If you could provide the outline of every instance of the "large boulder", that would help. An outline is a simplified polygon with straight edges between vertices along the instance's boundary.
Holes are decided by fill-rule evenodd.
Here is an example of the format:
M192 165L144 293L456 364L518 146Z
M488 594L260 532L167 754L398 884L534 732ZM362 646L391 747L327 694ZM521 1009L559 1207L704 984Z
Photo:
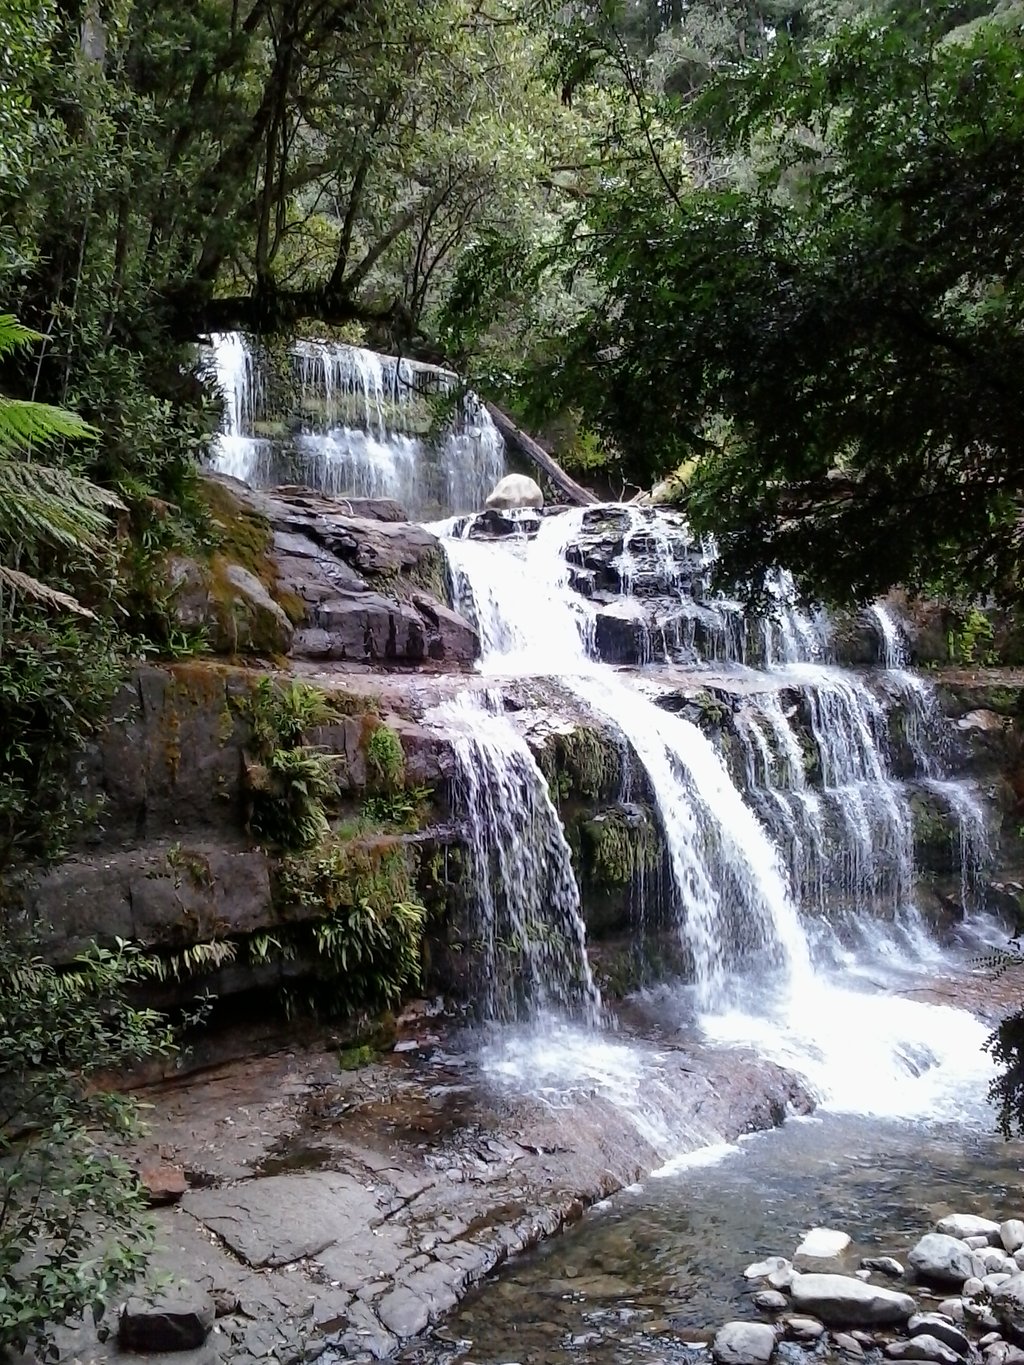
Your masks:
M542 508L544 504L543 492L535 480L527 476L519 474L509 474L500 480L486 500L487 509Z
M1024 1272L1012 1277L992 1292L992 1310L1006 1334L1019 1344L1024 1344Z
M852 1277L833 1274L808 1273L795 1277L791 1290L793 1307L817 1317L831 1327L888 1325L906 1322L916 1309L915 1300L909 1295L874 1285Z
M775 1349L776 1337L774 1329L767 1324L735 1321L724 1325L716 1332L711 1349L713 1359L720 1365L767 1365Z
M956 1237L942 1233L930 1233L921 1238L909 1253L909 1262L919 1278L926 1283L941 1286L959 1286L978 1272L974 1254L963 1241ZM999 1225L993 1225L997 1233Z

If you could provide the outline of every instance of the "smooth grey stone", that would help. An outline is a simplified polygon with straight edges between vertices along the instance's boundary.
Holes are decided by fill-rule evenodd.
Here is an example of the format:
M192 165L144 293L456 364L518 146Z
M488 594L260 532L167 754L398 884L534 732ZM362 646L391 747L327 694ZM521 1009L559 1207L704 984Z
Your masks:
M753 1296L753 1302L756 1307L765 1312L776 1313L785 1310L788 1305L788 1300L784 1294L776 1290L762 1290Z
M861 1343L850 1334L844 1333L838 1333L833 1336L834 1345L847 1354L858 1358L863 1357L864 1349Z
M999 1231L1000 1241L1005 1251L1011 1255L1024 1248L1024 1220L1016 1219L1011 1219L1001 1223Z
M916 1309L912 1296L863 1282L851 1276L828 1274L805 1274L795 1278L792 1289L793 1307L812 1314L831 1326L885 1325L905 1322Z
M782 1319L787 1334L799 1340L808 1341L816 1340L823 1335L825 1330L823 1324L815 1318L795 1315Z
M766 1278L774 1272L784 1268L791 1267L791 1262L780 1256L774 1256L747 1266L743 1273L745 1279L753 1279Z
M937 1232L961 1240L969 1236L986 1236L990 1241L997 1240L1000 1232L1000 1224L994 1220L970 1214L951 1214L941 1219L937 1225Z
M950 1235L939 1233L930 1233L923 1236L910 1251L908 1259L917 1276L927 1283L941 1286L950 1285L960 1286L977 1272L973 1254L963 1241Z
M970 1342L963 1330L937 1313L923 1313L914 1315L908 1322L907 1329L911 1338L923 1335L929 1335L944 1343L961 1356L967 1356L970 1352Z
M962 1322L964 1318L964 1306L962 1298L948 1298L938 1303L936 1311L956 1322Z
M712 1357L720 1365L768 1365L776 1346L776 1335L774 1329L767 1324L735 1321L725 1324L716 1333L711 1346Z
M957 1352L934 1336L922 1334L908 1341L894 1342L885 1348L885 1353L890 1359L932 1362L936 1365L960 1365L960 1358Z
M896 1258L889 1256L880 1256L878 1257L866 1257L861 1260L861 1268L883 1274L893 1279L902 1278L905 1273L903 1265Z

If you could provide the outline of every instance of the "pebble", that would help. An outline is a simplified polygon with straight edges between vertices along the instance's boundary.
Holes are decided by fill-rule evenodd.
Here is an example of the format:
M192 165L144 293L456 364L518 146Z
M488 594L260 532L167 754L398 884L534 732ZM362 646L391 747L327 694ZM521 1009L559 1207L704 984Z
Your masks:
M962 1298L948 1298L939 1302L936 1311L956 1322L962 1322L964 1318L964 1306Z
M890 1359L901 1360L934 1362L934 1365L959 1365L960 1358L957 1352L935 1337L927 1334L923 1334L906 1341L891 1342L885 1349L885 1353Z
M974 1250L979 1250L991 1246L988 1236L977 1235L968 1237L963 1239L968 1247Z
M970 1354L970 1342L963 1330L938 1314L926 1313L914 1315L909 1321L907 1330L912 1339L926 1335L936 1338L958 1354L965 1357Z
M984 1292L984 1285L982 1280L977 1277L971 1277L966 1280L962 1287L962 1295L964 1299L972 1299L976 1298Z
M1001 1224L999 1232L1001 1244L1007 1253L1013 1254L1024 1248L1024 1221L1017 1219L1010 1219Z
M849 1246L851 1239L847 1233L823 1227L813 1227L804 1237L796 1251L796 1255L817 1259L831 1258L839 1255Z
M867 1269L859 1269L854 1272L856 1278L864 1282L868 1282L871 1277L871 1271Z
M982 1337L977 1344L983 1349L1002 1339L999 1331L992 1331Z

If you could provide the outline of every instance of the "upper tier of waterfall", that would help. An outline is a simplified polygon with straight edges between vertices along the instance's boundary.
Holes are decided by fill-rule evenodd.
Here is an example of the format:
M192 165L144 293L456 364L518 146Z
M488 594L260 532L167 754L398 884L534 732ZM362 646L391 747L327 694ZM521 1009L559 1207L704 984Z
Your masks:
M443 369L349 345L297 339L282 355L237 332L213 335L201 358L202 369L223 395L225 413L209 459L213 468L258 487L298 483L334 496L395 498L415 520L477 510L505 471L504 444L486 409L472 393L458 393L455 375Z

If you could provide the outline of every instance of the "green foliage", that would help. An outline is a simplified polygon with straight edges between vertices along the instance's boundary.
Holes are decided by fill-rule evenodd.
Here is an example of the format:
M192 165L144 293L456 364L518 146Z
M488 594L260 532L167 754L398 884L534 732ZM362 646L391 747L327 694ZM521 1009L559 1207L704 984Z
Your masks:
M401 844L343 840L336 836L327 839L315 852L283 860L278 872L277 895L282 905L314 906L324 915L311 926L313 941L322 962L320 975L338 977L336 1006L345 1009L395 1003L407 988L419 980L421 940L426 911L415 899L407 851Z
M58 972L30 955L4 932L0 937L0 1287L0 1354L32 1346L46 1352L51 1326L90 1312L97 1319L119 1286L140 1271L148 1235L140 1217L144 1203L138 1183L114 1151L114 1144L135 1132L137 1113L134 1102L108 1089L110 1077L142 1060L171 1051L172 1039L159 1015L127 1004L125 990L146 978L146 963L137 951L125 945L80 956L70 971Z
M393 791L403 784L405 775L405 756L399 737L393 729L382 723L373 729L366 743L366 756L369 775L372 784L385 792Z
M623 811L609 810L581 825L589 866L589 873L597 885L604 887L629 885L638 874L656 867L661 848L656 826L646 819L636 819Z
M363 803L362 814L365 824L370 827L414 830L421 822L424 810L430 796L429 788L417 787L412 789L403 788L367 797Z
M999 661L993 648L994 628L989 616L977 608L967 608L960 615L959 622L947 631L947 645L950 661L970 666L987 666Z
M74 763L84 745L98 735L107 722L111 700L124 674L116 634L97 620L88 624L56 620L30 609L21 609L10 619L0 653L0 771L0 874L11 865L35 859L51 860L66 851L71 832L92 813L72 777Z
M246 788L250 804L249 824L254 833L264 840L292 849L312 848L321 842L328 832L327 806L339 794L334 768L339 758L301 742L307 730L327 722L333 714L325 694L297 680L283 685L265 676L236 705L250 728L251 748L256 757L246 763Z
M718 128L721 149L743 159L746 173L668 197L613 181L589 200L567 258L572 272L589 271L600 296L545 369L554 405L572 401L589 427L621 452L635 480L647 482L698 455L687 506L697 527L715 532L729 577L756 586L765 567L785 563L818 595L838 600L871 598L893 585L973 594L1017 592L1021 407L1019 375L1024 358L1024 223L1018 176L1024 117L1018 89L1024 40L1019 16L1011 10L946 36L965 10L949 2L889 17L870 10L821 44L776 43L769 56L723 75L690 112L696 126ZM729 439L714 435L724 417Z

